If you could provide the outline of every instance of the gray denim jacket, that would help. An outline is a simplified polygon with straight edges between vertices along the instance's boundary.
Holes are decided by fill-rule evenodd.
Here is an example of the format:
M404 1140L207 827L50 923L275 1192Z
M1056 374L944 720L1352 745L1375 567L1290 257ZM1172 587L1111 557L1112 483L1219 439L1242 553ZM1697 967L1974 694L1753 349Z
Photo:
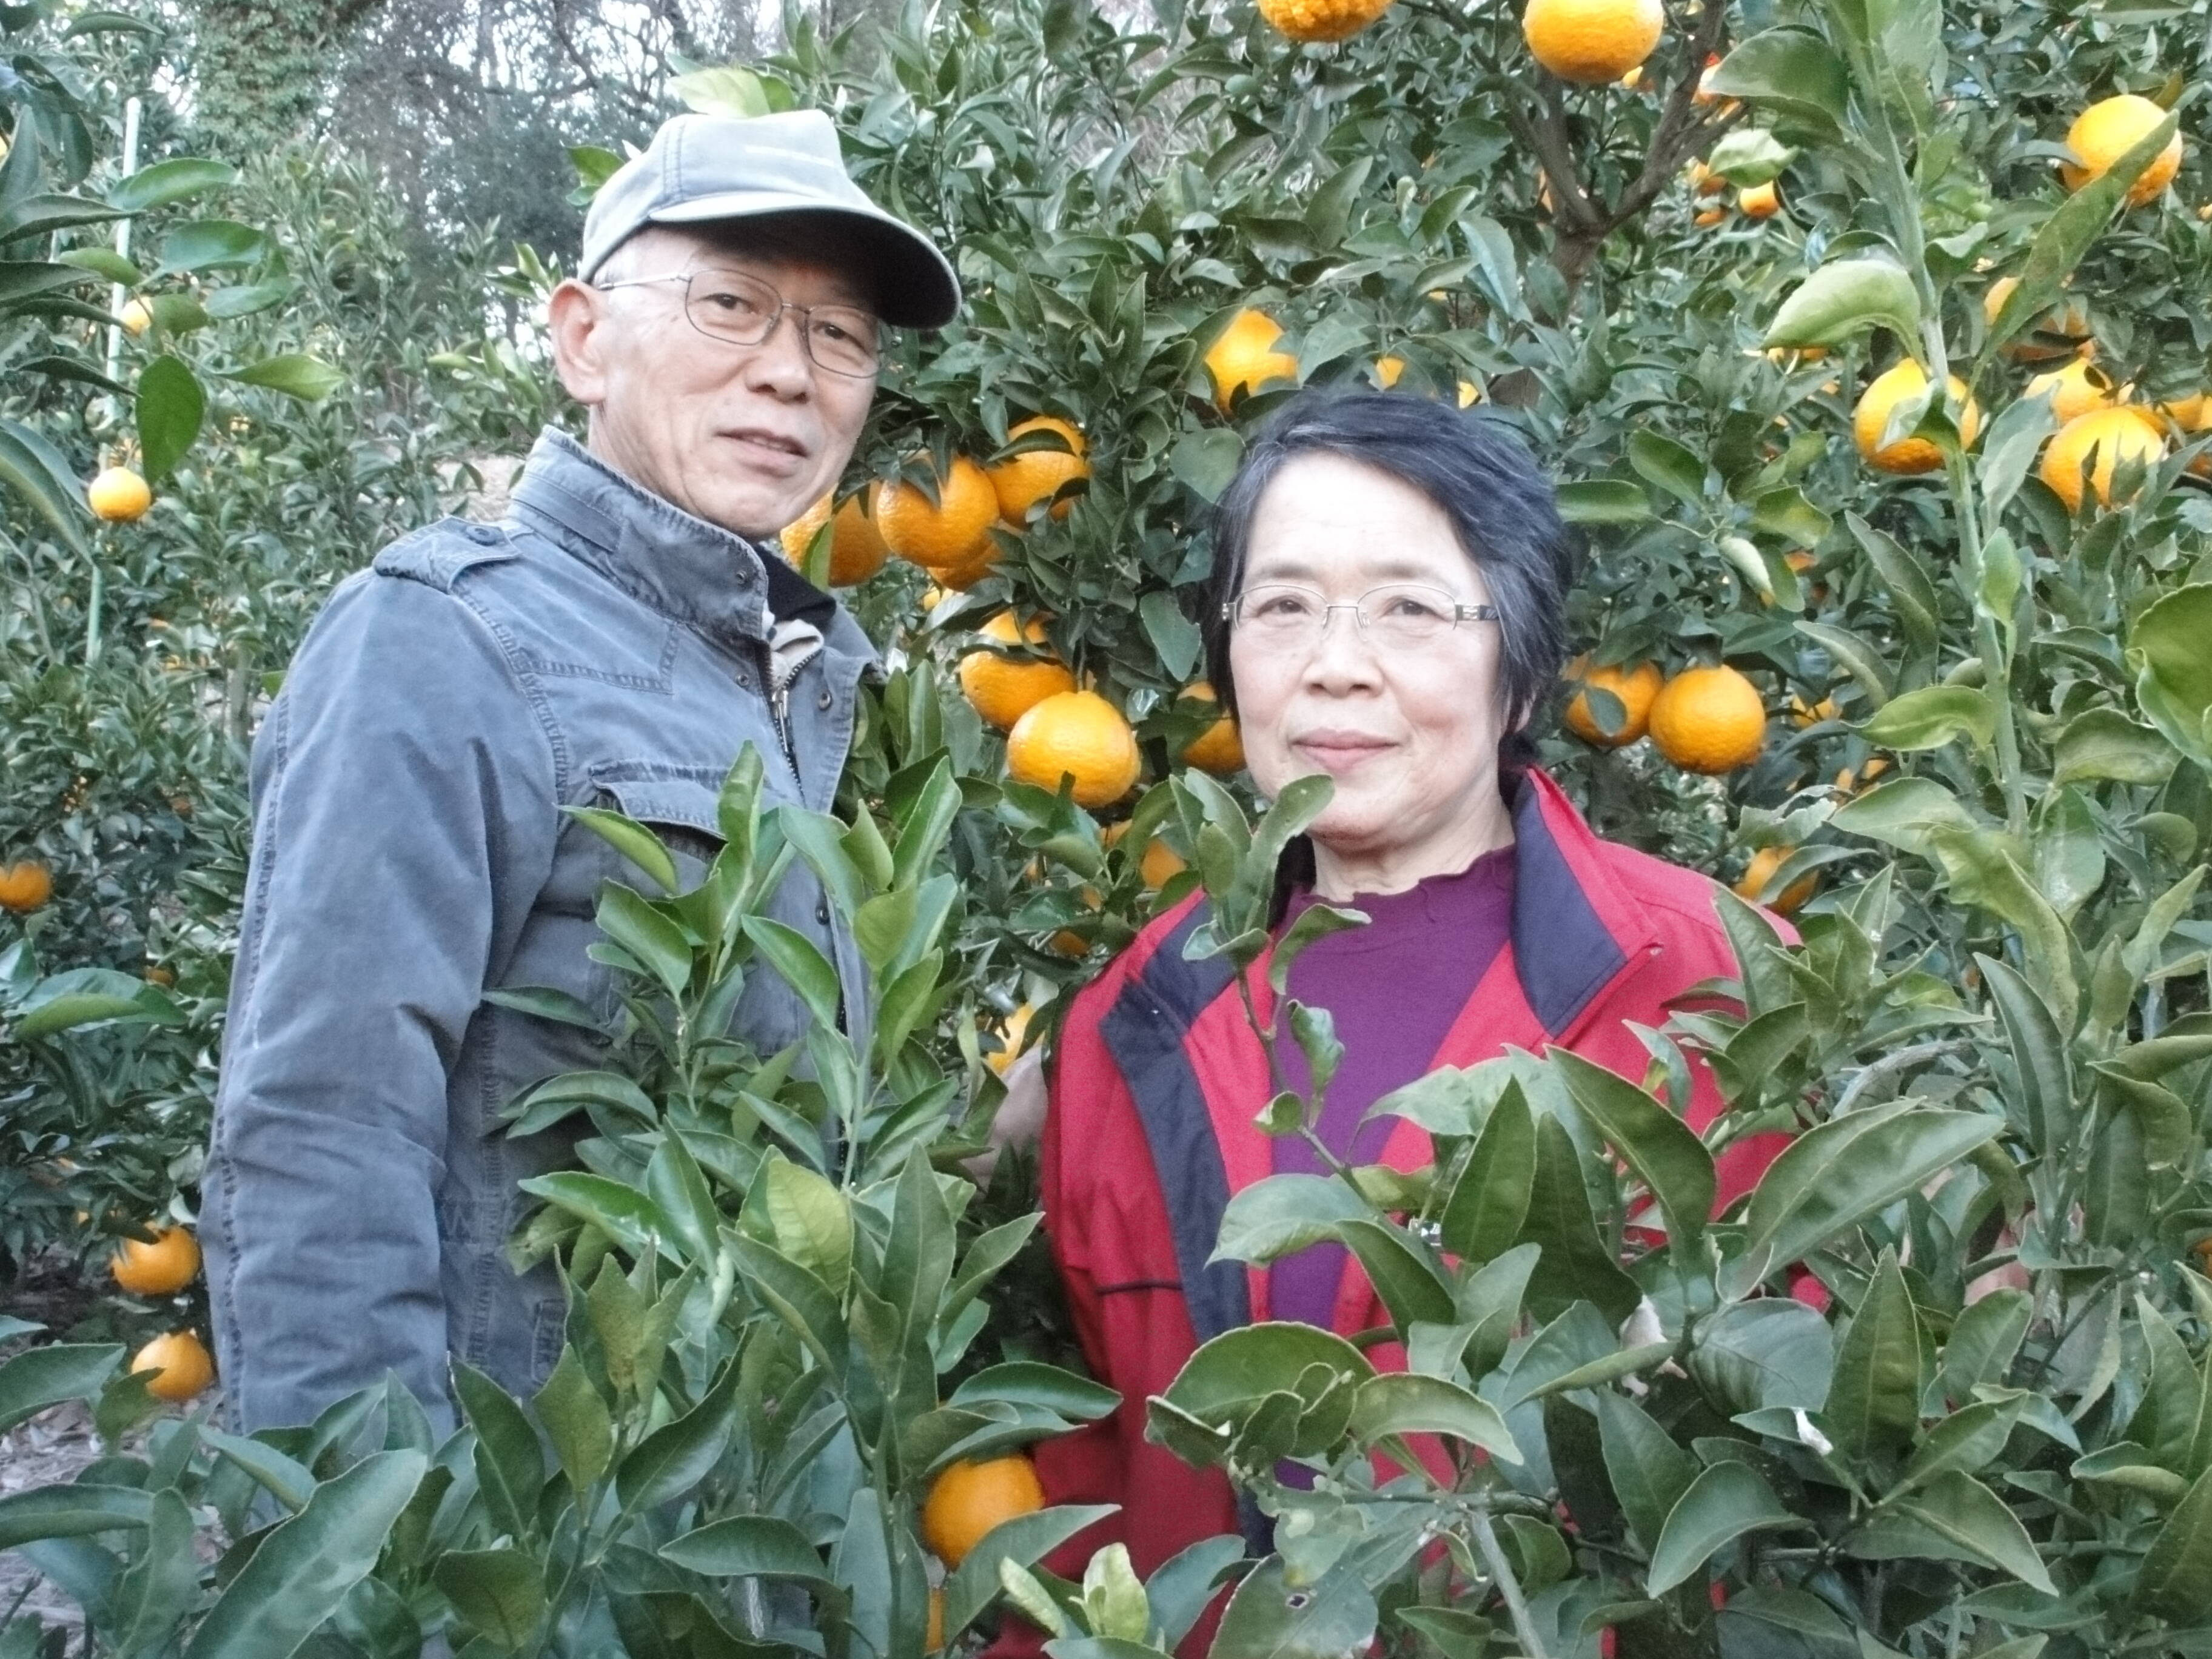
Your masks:
M234 1419L246 1429L307 1421L335 1400L392 1371L447 1422L447 1354L460 1356L518 1392L544 1381L562 1344L563 1294L550 1263L518 1278L502 1250L524 1204L517 1181L574 1162L570 1135L505 1139L496 1115L521 1089L555 1073L603 1063L592 1034L486 1004L486 988L552 985L613 1013L611 975L586 957L601 881L643 879L562 805L607 805L656 827L692 883L715 851L718 786L746 742L761 750L774 797L828 810L854 731L856 684L874 655L851 617L776 558L635 487L557 430L541 436L501 526L444 520L395 544L335 592L301 647L252 749L253 846L201 1212L219 1364ZM778 894L772 914L812 936L838 963L850 1010L866 1007L859 956L802 865ZM788 988L765 972L746 987L736 1026L765 1053L802 1036L807 1017ZM779 691L763 613L811 623L825 639Z

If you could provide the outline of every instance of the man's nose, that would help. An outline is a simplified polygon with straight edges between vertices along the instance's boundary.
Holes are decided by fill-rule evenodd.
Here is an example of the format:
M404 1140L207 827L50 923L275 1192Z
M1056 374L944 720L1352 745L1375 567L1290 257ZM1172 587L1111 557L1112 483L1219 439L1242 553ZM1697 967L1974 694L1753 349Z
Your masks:
M785 398L804 396L812 389L814 368L804 341L805 318L795 311L787 310L779 316L767 337L749 350L743 373L747 384Z

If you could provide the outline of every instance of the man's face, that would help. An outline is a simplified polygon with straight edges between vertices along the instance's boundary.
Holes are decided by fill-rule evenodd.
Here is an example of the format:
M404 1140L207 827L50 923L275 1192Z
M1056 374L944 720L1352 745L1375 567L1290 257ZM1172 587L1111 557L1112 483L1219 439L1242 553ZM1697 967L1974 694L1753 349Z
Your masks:
M556 366L566 390L589 410L592 452L640 485L693 515L749 538L764 538L790 524L834 485L852 455L872 400L875 380L830 373L809 358L798 314L786 313L765 342L747 347L703 333L686 318L682 279L602 289L570 280L556 290L550 310ZM730 252L698 234L652 226L623 243L594 279L607 285L713 270L739 271L766 283L789 305L867 307L867 297L849 276L825 264Z

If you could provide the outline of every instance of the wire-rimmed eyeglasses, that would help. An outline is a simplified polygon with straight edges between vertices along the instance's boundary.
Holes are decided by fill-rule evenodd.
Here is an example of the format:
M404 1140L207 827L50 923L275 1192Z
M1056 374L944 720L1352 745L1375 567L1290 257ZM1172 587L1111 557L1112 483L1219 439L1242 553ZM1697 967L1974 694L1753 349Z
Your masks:
M1316 590L1292 584L1267 584L1253 587L1222 607L1222 615L1237 629L1286 645L1310 644L1321 639L1334 611L1351 610L1362 633L1382 645L1411 647L1430 642L1456 629L1462 621L1493 622L1499 619L1498 608L1488 604L1465 604L1446 591L1421 584L1401 583L1377 586L1351 602L1331 603Z
M624 279L596 284L603 291L635 286L677 282L684 283L684 312L692 326L705 336L735 344L754 347L769 339L787 311L799 318L801 342L811 362L830 373L855 378L873 377L880 368L883 325L874 314L859 307L840 305L802 306L786 301L772 285L748 273L710 266L691 271Z

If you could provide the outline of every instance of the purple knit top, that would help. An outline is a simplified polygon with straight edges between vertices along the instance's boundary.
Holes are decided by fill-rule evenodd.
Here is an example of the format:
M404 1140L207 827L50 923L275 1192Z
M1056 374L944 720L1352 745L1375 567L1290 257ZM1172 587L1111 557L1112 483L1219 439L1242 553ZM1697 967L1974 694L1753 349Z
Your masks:
M1354 1164L1374 1162L1399 1121L1389 1116L1359 1121L1375 1101L1432 1070L1436 1052L1510 934L1515 863L1510 844L1481 856L1463 872L1430 878L1398 894L1357 896L1347 905L1369 915L1370 925L1326 937L1304 951L1291 967L1288 992L1301 1003L1329 1010L1346 1054L1330 1087L1317 1132L1335 1156ZM1271 1317L1329 1328L1346 1249L1329 1242L1278 1260L1270 1268ZM1322 1174L1322 1164L1303 1138L1292 1135L1273 1141L1274 1172ZM1303 1054L1285 1033L1279 1051L1288 1087L1308 1093L1311 1079ZM1285 925L1316 899L1302 889L1286 907Z

